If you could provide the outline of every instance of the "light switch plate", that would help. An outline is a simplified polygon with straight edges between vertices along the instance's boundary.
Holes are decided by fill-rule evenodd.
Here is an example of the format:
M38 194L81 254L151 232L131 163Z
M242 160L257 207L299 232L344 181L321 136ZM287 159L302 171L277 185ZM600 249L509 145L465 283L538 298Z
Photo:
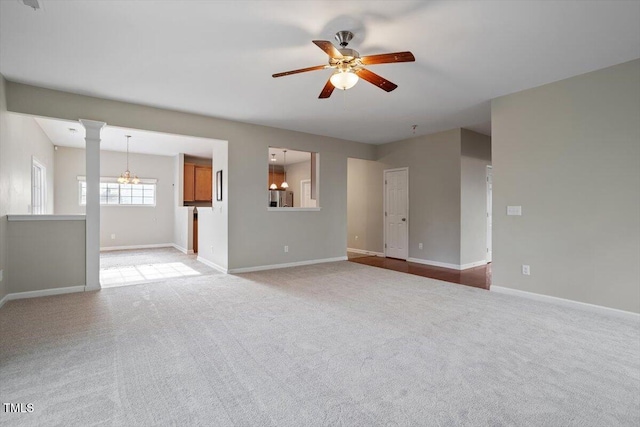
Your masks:
M0 270L0 283L3 279L3 270Z
M522 207L520 206L507 206L507 215L512 216L521 216L522 214Z

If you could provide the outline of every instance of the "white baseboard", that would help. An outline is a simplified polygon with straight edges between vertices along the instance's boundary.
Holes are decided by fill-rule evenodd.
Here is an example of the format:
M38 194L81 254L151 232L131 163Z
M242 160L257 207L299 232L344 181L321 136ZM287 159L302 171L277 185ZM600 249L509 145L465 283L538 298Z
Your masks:
M159 244L135 245L123 246L100 247L101 252L111 251L124 250L143 249L158 248L175 247L174 243L163 243Z
M198 256L196 260L200 262L223 273L227 274L229 272L228 269L222 267L210 261L199 256Z
M174 243L175 244L171 244L171 246L185 254L191 255L195 253L194 252L193 249L189 249L189 250L178 245Z
M347 256L342 256L340 257L328 258L287 263L271 265L265 265L253 267L237 268L231 269L230 268L228 272L232 274L241 273L253 272L266 270L286 268L300 266L332 262L343 261L347 260Z
M85 285L75 286L58 288L46 289L42 290L21 292L15 293L11 293L4 296L0 302L0 307L2 307L6 301L14 300L39 297L56 295L80 292L85 292Z
M474 268L480 266L488 264L486 260L481 260L483 261L479 261L466 264L462 264L460 267L460 270L465 270L470 268Z
M461 265L457 264L453 264L436 261L427 260L416 258L408 258L407 261L421 264L452 269L457 270L464 270L487 264L487 261L479 261L471 263Z
M509 288L491 285L490 291L509 295L517 296L534 300L551 303L558 305L575 308L626 319L636 321L640 320L640 314L593 304L586 303L562 298L535 293Z
M386 256L381 252L370 251L359 249L351 248L347 248L347 251L361 254L377 256L382 257Z

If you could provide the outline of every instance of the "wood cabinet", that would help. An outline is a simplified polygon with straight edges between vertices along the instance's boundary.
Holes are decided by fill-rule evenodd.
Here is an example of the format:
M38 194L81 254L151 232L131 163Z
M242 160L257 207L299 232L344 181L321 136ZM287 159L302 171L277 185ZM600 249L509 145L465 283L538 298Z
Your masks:
M183 198L184 202L212 202L212 167L204 166L188 163L184 163L184 185Z
M268 182L267 186L269 187L271 184L275 182L275 183L280 189L280 185L284 182L285 178L284 172L270 172L268 176Z
M183 200L186 202L191 202L195 201L195 165L186 163L184 165L184 185Z
M195 201L212 201L212 167L207 167L195 165Z

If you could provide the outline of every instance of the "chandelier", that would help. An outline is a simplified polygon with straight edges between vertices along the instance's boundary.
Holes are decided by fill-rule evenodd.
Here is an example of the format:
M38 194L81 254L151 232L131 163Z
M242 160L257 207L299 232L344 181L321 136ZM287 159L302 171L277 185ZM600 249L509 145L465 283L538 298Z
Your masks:
M127 161L125 173L124 171L117 180L118 183L123 184L137 184L141 181L135 174L131 174L129 170L129 141L130 135L124 135L127 139L127 148L126 157Z

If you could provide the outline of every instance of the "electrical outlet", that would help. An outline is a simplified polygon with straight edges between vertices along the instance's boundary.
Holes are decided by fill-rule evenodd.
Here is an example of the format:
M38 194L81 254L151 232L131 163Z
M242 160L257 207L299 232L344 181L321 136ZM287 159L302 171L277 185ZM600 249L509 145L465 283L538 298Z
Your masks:
M419 243L418 247L421 251L423 248L423 243Z
M0 270L0 283L3 279L3 270Z
M522 274L527 276L530 275L530 266L528 265L522 265Z
M358 240L359 236L357 234L355 237L355 240Z
M111 238L112 240L116 239L116 234L111 234Z
M210 246L210 249L213 254L214 251L214 246Z
M289 247L285 245L284 248L284 252L287 253L289 252Z

